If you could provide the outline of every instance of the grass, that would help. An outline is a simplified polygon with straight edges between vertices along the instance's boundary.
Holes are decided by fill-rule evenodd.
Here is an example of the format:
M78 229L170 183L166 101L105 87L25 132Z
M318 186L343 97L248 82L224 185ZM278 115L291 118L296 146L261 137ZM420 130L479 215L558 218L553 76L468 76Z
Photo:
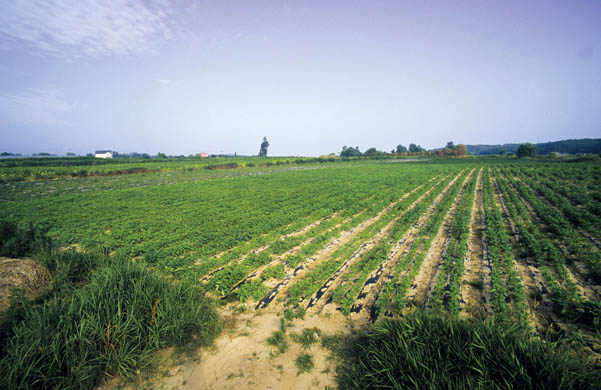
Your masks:
M46 234L46 232L30 223L27 225L21 225L15 222L9 221L0 221L0 256L18 258L26 256L51 246L51 241Z
M341 363L337 369L339 389L377 388L386 389L402 389L406 388L433 389L445 388L462 389L480 388L493 389L525 388L530 389L560 388L571 389L591 389L601 382L601 370L591 366L589 362L558 342L545 342L532 338L518 328L503 328L493 323L451 319L426 313L417 313L402 319L381 321L372 329L359 332L346 338L339 352Z
M321 332L319 328L313 327L315 328L307 328L303 329L301 333L292 333L290 336L293 341L301 345L303 349L307 349L313 344L318 341L318 336L320 336Z
M297 376L305 372L310 372L314 367L313 357L311 354L307 353L301 353L297 358L295 361L295 364L298 369Z
M0 388L11 389L91 389L108 375L133 378L140 370L151 366L156 350L172 346L208 345L220 330L220 322L213 305L194 284L193 280L168 281L155 274L142 265L123 259L112 259L102 254L85 254L74 251L47 250L34 257L49 268L53 276L47 295L37 302L30 302L23 298L18 299L2 317L0 324Z
M276 347L279 353L285 353L288 348L288 343L286 339L286 321L284 318L280 318L280 329L273 332L271 336L267 339L267 343L272 346Z

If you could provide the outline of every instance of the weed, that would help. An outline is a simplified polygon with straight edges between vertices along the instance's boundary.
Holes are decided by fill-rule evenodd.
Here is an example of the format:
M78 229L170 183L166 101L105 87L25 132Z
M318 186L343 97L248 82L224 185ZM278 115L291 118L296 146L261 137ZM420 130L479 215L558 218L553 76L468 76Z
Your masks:
M276 347L278 349L279 353L283 353L287 351L288 347L288 343L286 339L286 323L284 318L280 318L280 328L278 331L274 331L271 336L267 339L267 343L272 346Z
M317 337L322 333L318 328L314 327L314 328L304 328L300 334L292 333L290 337L295 342L302 345L303 349L308 349L313 343L317 342Z
M305 372L310 372L314 367L313 357L311 354L305 353L301 353L297 358L295 361L295 364L298 369L297 376Z

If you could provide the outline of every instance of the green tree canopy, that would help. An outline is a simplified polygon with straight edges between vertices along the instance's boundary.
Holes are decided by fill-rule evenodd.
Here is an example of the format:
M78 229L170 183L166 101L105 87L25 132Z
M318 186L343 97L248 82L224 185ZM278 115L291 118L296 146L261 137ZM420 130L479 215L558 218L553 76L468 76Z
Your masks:
M530 143L522 143L518 148L516 152L516 155L521 158L522 157L531 157L536 155L536 147Z
M406 153L408 150L404 145L400 144L396 146L396 153L400 154L402 153Z
M355 148L351 147L343 146L342 150L340 154L341 157L357 157L362 155L357 145Z
M420 145L417 145L413 143L412 142L409 146L409 152L416 153L418 153L424 150Z

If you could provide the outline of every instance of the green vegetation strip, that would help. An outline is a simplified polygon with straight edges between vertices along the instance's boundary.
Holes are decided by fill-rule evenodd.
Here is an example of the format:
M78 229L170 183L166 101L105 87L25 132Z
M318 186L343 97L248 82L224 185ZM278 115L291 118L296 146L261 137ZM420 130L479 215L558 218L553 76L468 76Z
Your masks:
M372 329L359 332L345 339L338 350L341 361L337 369L338 388L342 390L351 389L556 389L595 389L601 381L601 371L592 367L588 361L559 343L545 342L532 338L519 327L502 326L491 322L468 321L424 313L419 313L397 320L383 320Z
M209 345L220 331L220 321L213 305L195 285L193 280L168 281L155 274L142 265L125 260L108 258L104 255L62 251L48 248L32 255L50 270L53 277L43 296L32 302L23 297L16 299L0 320L0 389L91 389L108 375L134 378L141 369L150 367L158 350L171 346Z
M436 234L449 210L450 206L454 202L460 191L467 173L466 171L454 184L447 192L433 210L432 214L423 226L407 254L397 264L391 278L385 282L372 310L372 318L377 318L382 312L389 315L402 313L406 304L406 295L424 260L427 252L435 238ZM417 220L422 213L431 205L426 203L421 211L415 210ZM411 270L405 274L405 272L410 264L412 265Z
M297 281L289 291L287 299L287 305L295 305L304 299L315 293L332 274L342 266L344 262L348 259L360 248L362 244L385 226L417 199L425 190L423 187L422 190L414 193L400 202L388 213L383 216L374 223L362 231L349 243L335 251L329 258L328 261L323 262L312 270L301 279ZM445 184L451 181L451 176L436 185L441 191ZM419 204L424 204L428 200L422 200ZM432 191L431 196L435 196L436 191ZM377 258L382 256L374 256Z

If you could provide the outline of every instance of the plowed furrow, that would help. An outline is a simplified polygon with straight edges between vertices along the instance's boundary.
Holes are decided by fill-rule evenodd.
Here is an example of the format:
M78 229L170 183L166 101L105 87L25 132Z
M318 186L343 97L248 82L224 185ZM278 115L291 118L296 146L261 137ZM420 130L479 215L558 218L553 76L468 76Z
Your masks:
M435 276L438 275L443 255L444 255L449 238L449 233L451 226L453 217L465 190L467 184L473 174L474 170L472 170L462 183L462 187L445 216L429 249L419 271L413 281L412 287L406 297L406 302L411 302L416 306L423 306L426 302L429 295L433 289L436 282Z
M318 264L324 261L330 256L339 248L347 244L355 237L364 230L380 219L383 215L390 211L394 206L434 179L433 178L426 182L406 193L397 200L388 205L375 216L367 220L347 231L342 232L328 243L325 247L314 255L307 259L300 265L290 272L287 273L283 280L276 285L265 297L258 302L255 309L261 309L267 306L279 295L283 296L287 291L292 281L300 278Z
M474 189L474 197L471 210L471 215L468 246L467 253L465 260L465 272L461 287L461 300L460 302L462 315L475 314L483 308L485 312L490 312L490 283L487 287L484 282L483 274L484 260L483 243L485 227L484 222L482 192L482 185L483 167L479 172L476 185ZM482 305L484 299L487 304Z
M307 307L312 309L316 312L320 312L328 302L334 290L342 283L345 272L353 264L367 251L379 243L382 239L386 237L394 225L400 219L409 211L424 200L435 188L435 186L423 194L410 205L400 214L391 221L375 235L369 240L344 263L332 276L311 298ZM459 175L453 179L436 199L440 200L443 196L459 177Z
M392 248L386 260L369 276L351 309L353 317L365 319L371 315L371 309L378 297L384 284L391 276L400 259L408 253L424 225L429 220L438 204L458 178L457 176L434 200L418 220L402 237Z

